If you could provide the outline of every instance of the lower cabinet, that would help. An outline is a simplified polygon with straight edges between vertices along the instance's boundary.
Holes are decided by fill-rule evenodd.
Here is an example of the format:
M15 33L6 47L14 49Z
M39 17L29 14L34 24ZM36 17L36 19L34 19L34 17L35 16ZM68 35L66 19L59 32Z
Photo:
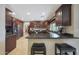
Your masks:
M16 35L11 35L7 37L6 37L5 50L6 54L5 52L6 55L10 52L15 48L16 48Z

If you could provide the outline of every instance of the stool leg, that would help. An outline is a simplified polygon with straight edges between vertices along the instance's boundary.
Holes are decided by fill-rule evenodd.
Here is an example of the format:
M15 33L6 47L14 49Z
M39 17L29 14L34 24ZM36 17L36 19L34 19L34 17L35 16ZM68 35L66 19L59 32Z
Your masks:
M68 55L67 51L66 53L65 51L65 55Z
M76 51L73 51L73 55L76 55Z
M31 55L34 55L34 53L31 49Z
M57 55L57 50L55 45L55 55Z
M63 55L63 51L60 50L60 55Z
M44 51L44 55L46 55L46 51Z
M76 55L76 48L73 52L73 55Z

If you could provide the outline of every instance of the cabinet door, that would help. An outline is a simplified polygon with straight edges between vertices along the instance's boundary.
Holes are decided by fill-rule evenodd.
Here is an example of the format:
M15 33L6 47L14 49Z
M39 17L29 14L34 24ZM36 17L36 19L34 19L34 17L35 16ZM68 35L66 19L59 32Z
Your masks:
M58 26L62 25L62 9L60 8L56 13L56 23Z
M6 15L6 26L13 26L13 17Z
M7 37L6 40L6 45L5 43L6 46L5 47L6 53L4 54L8 54L11 50L11 37Z
M6 8L5 10L5 14L6 22L6 26L12 26L13 20L13 18L11 14L9 14L13 12L11 11L10 10Z
M11 49L12 51L15 47L16 49L16 36L14 34L11 39Z
M7 54L13 50L15 47L16 49L16 36L13 35L6 38L5 50L7 52L4 54Z
M64 4L63 6L62 13L63 17L62 15L63 23L62 21L63 25L63 26L67 26L71 25L71 5L69 4Z

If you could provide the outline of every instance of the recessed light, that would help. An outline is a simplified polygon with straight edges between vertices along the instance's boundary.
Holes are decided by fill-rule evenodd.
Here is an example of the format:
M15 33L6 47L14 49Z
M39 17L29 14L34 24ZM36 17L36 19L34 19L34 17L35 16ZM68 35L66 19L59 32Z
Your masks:
M27 11L27 15L30 15L32 13L28 12Z
M16 15L15 12L9 12L10 15Z
M62 12L59 12L58 15L62 15Z
M15 12L12 12L13 15L16 15Z
M42 16L45 16L47 14L44 12L42 12Z

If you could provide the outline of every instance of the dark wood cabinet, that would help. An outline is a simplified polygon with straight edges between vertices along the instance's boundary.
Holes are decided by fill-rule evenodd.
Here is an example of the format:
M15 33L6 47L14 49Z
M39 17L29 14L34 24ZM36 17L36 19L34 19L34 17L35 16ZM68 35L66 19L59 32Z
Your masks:
M12 26L13 24L13 20L12 19L14 18L8 15L6 15L6 26Z
M63 22L61 23L65 26L70 26L71 24L71 4L65 4L61 7L63 8L62 11L62 16Z
M6 53L4 54L8 54L10 52L15 48L16 48L16 35L9 35L6 37L5 50Z
M57 15L55 15L56 17L56 24L60 26L70 26L71 24L71 4L65 4L61 5L58 9L55 14Z
M60 7L56 12L56 20L55 20L57 25L59 26L62 25L62 9Z
M13 22L14 17L11 16L13 15L9 14L13 12L11 11L10 10L6 8L5 11L5 24L6 32L5 45L5 54L7 54L13 50L15 47L16 49L16 34L14 32L14 20Z
M5 22L6 20L6 26L13 26L13 18L11 14L13 12L11 11L10 10L6 8L5 17L6 15L5 19L6 18Z
M48 21L31 21L30 23L30 27L33 28L47 28L48 26Z

